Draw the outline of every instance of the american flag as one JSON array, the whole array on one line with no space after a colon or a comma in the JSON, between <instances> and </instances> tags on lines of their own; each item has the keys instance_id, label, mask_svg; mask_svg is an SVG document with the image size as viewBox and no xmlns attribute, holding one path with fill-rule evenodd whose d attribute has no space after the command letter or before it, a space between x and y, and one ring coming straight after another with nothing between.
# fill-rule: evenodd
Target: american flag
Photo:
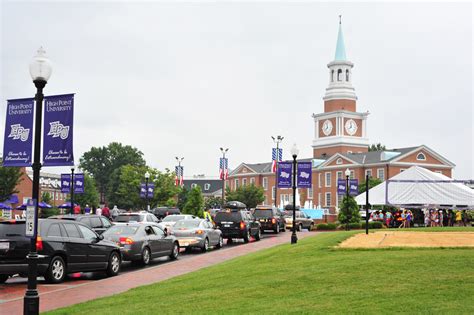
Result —
<instances>
[{"instance_id":1,"label":"american flag","mask_svg":"<svg viewBox=\"0 0 474 315\"><path fill-rule=\"evenodd\" d=\"M278 158L277 155L277 148L272 148L272 172L276 172L277 162L282 161L282 149L278 149Z\"/></svg>"},{"instance_id":2,"label":"american flag","mask_svg":"<svg viewBox=\"0 0 474 315\"><path fill-rule=\"evenodd\" d=\"M221 180L224 179L224 180L228 179L228 159L226 158L220 158L220 165L219 172L220 170L220 175L219 175Z\"/></svg>"},{"instance_id":3,"label":"american flag","mask_svg":"<svg viewBox=\"0 0 474 315\"><path fill-rule=\"evenodd\" d=\"M175 185L178 186L183 186L184 179L183 177L184 171L182 166L176 166L175 169Z\"/></svg>"}]
</instances>

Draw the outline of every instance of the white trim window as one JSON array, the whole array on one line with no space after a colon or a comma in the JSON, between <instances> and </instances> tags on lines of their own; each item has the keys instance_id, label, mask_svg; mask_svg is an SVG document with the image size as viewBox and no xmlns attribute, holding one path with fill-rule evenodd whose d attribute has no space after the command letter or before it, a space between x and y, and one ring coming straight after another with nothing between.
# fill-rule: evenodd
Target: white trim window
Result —
<instances>
[{"instance_id":1,"label":"white trim window","mask_svg":"<svg viewBox=\"0 0 474 315\"><path fill-rule=\"evenodd\" d=\"M421 152L417 155L416 160L421 161L426 161L426 157L424 153L422 152Z\"/></svg>"},{"instance_id":2,"label":"white trim window","mask_svg":"<svg viewBox=\"0 0 474 315\"><path fill-rule=\"evenodd\" d=\"M322 186L322 173L319 173L318 176L318 187L321 188Z\"/></svg>"},{"instance_id":3,"label":"white trim window","mask_svg":"<svg viewBox=\"0 0 474 315\"><path fill-rule=\"evenodd\" d=\"M372 177L372 170L370 169L366 169L365 172L365 176L369 175L367 176Z\"/></svg>"},{"instance_id":4,"label":"white trim window","mask_svg":"<svg viewBox=\"0 0 474 315\"><path fill-rule=\"evenodd\" d=\"M266 191L268 188L268 179L267 177L263 177L262 182L263 189Z\"/></svg>"},{"instance_id":5,"label":"white trim window","mask_svg":"<svg viewBox=\"0 0 474 315\"><path fill-rule=\"evenodd\" d=\"M311 188L307 188L307 193L308 199L313 199L313 189L311 185Z\"/></svg>"},{"instance_id":6,"label":"white trim window","mask_svg":"<svg viewBox=\"0 0 474 315\"><path fill-rule=\"evenodd\" d=\"M242 181L242 186L246 186L247 184L247 178L243 178Z\"/></svg>"},{"instance_id":7,"label":"white trim window","mask_svg":"<svg viewBox=\"0 0 474 315\"><path fill-rule=\"evenodd\" d=\"M337 173L337 179L343 179L343 172L341 171L337 171L336 175Z\"/></svg>"},{"instance_id":8,"label":"white trim window","mask_svg":"<svg viewBox=\"0 0 474 315\"><path fill-rule=\"evenodd\" d=\"M234 183L234 187L236 190L239 186L239 179L235 179Z\"/></svg>"},{"instance_id":9,"label":"white trim window","mask_svg":"<svg viewBox=\"0 0 474 315\"><path fill-rule=\"evenodd\" d=\"M336 164L339 165L343 163L343 162L342 158L338 158L336 161Z\"/></svg>"},{"instance_id":10,"label":"white trim window","mask_svg":"<svg viewBox=\"0 0 474 315\"><path fill-rule=\"evenodd\" d=\"M325 175L325 187L331 187L331 172L326 172Z\"/></svg>"},{"instance_id":11,"label":"white trim window","mask_svg":"<svg viewBox=\"0 0 474 315\"><path fill-rule=\"evenodd\" d=\"M326 192L325 195L325 205L326 207L330 207L331 205L331 194L330 192Z\"/></svg>"},{"instance_id":12,"label":"white trim window","mask_svg":"<svg viewBox=\"0 0 474 315\"><path fill-rule=\"evenodd\" d=\"M386 180L385 179L385 169L383 168L378 168L377 171L377 178L378 178L382 181Z\"/></svg>"},{"instance_id":13,"label":"white trim window","mask_svg":"<svg viewBox=\"0 0 474 315\"><path fill-rule=\"evenodd\" d=\"M211 185L209 183L205 183L204 185L204 189L205 191L209 191Z\"/></svg>"},{"instance_id":14,"label":"white trim window","mask_svg":"<svg viewBox=\"0 0 474 315\"><path fill-rule=\"evenodd\" d=\"M275 186L272 186L272 200L275 200Z\"/></svg>"},{"instance_id":15,"label":"white trim window","mask_svg":"<svg viewBox=\"0 0 474 315\"><path fill-rule=\"evenodd\" d=\"M196 183L192 183L191 185L191 189L193 189L198 186L197 185Z\"/></svg>"},{"instance_id":16,"label":"white trim window","mask_svg":"<svg viewBox=\"0 0 474 315\"><path fill-rule=\"evenodd\" d=\"M355 178L355 174L354 170L350 170L350 179L354 179Z\"/></svg>"},{"instance_id":17,"label":"white trim window","mask_svg":"<svg viewBox=\"0 0 474 315\"><path fill-rule=\"evenodd\" d=\"M322 193L318 193L318 205L322 205Z\"/></svg>"},{"instance_id":18,"label":"white trim window","mask_svg":"<svg viewBox=\"0 0 474 315\"><path fill-rule=\"evenodd\" d=\"M251 178L250 179L250 185L255 185L255 178L253 177Z\"/></svg>"}]
</instances>

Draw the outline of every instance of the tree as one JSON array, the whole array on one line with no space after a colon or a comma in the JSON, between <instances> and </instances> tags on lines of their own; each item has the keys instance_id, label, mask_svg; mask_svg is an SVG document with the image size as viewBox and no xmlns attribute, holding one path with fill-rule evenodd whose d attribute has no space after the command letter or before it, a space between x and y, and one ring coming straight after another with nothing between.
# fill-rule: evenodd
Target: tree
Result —
<instances>
[{"instance_id":1,"label":"tree","mask_svg":"<svg viewBox=\"0 0 474 315\"><path fill-rule=\"evenodd\" d=\"M222 204L222 199L221 197L217 197L211 196L205 200L204 208L207 209L213 209L220 208Z\"/></svg>"},{"instance_id":2,"label":"tree","mask_svg":"<svg viewBox=\"0 0 474 315\"><path fill-rule=\"evenodd\" d=\"M369 177L369 190L383 182L378 178ZM359 185L358 189L359 193L360 194L366 191L366 183L365 178Z\"/></svg>"},{"instance_id":3,"label":"tree","mask_svg":"<svg viewBox=\"0 0 474 315\"><path fill-rule=\"evenodd\" d=\"M0 166L0 203L10 198L11 194L19 193L16 189L17 186L20 182L22 173L20 168L16 167L8 167Z\"/></svg>"},{"instance_id":4,"label":"tree","mask_svg":"<svg viewBox=\"0 0 474 315\"><path fill-rule=\"evenodd\" d=\"M43 192L41 195L41 201L47 204L51 204L52 198L49 192Z\"/></svg>"},{"instance_id":5,"label":"tree","mask_svg":"<svg viewBox=\"0 0 474 315\"><path fill-rule=\"evenodd\" d=\"M356 201L355 200L352 196L344 196L338 216L338 219L341 224L357 223L361 221L360 220L359 208Z\"/></svg>"},{"instance_id":6,"label":"tree","mask_svg":"<svg viewBox=\"0 0 474 315\"><path fill-rule=\"evenodd\" d=\"M154 179L155 188L153 200L153 204L158 206L162 206L173 207L177 205L175 197L179 192L181 187L176 186L175 183L174 175L169 169L165 169L165 172L156 171Z\"/></svg>"},{"instance_id":7,"label":"tree","mask_svg":"<svg viewBox=\"0 0 474 315\"><path fill-rule=\"evenodd\" d=\"M368 150L369 152L374 151L382 151L386 150L386 149L385 145L380 144L382 143L376 143L378 144L374 144L370 145Z\"/></svg>"},{"instance_id":8,"label":"tree","mask_svg":"<svg viewBox=\"0 0 474 315\"><path fill-rule=\"evenodd\" d=\"M101 195L101 202L106 192L109 191L109 186L112 180L116 180L116 176L115 178L111 176L116 170L125 165L141 166L145 166L145 161L143 158L143 153L137 149L129 145L123 145L117 142L112 142L106 147L92 147L90 151L84 153L80 160L80 167L92 176Z\"/></svg>"},{"instance_id":9,"label":"tree","mask_svg":"<svg viewBox=\"0 0 474 315\"><path fill-rule=\"evenodd\" d=\"M204 200L202 195L201 188L197 186L190 190L188 197L183 209L183 213L190 214L201 217L203 217Z\"/></svg>"},{"instance_id":10,"label":"tree","mask_svg":"<svg viewBox=\"0 0 474 315\"><path fill-rule=\"evenodd\" d=\"M80 194L74 194L74 202L80 204L80 205L83 210L87 204L91 207L97 207L99 204L99 194L96 187L95 182L92 177L88 174L84 172L84 193Z\"/></svg>"},{"instance_id":11,"label":"tree","mask_svg":"<svg viewBox=\"0 0 474 315\"><path fill-rule=\"evenodd\" d=\"M177 201L177 208L181 210L185 208L184 207L186 203L188 198L189 192L185 187L181 187L183 188L179 191Z\"/></svg>"},{"instance_id":12,"label":"tree","mask_svg":"<svg viewBox=\"0 0 474 315\"><path fill-rule=\"evenodd\" d=\"M252 184L253 185L239 186L236 190L232 191L227 186L226 193L226 201L239 201L245 204L249 208L254 208L265 200L264 191L263 187L258 187Z\"/></svg>"}]
</instances>

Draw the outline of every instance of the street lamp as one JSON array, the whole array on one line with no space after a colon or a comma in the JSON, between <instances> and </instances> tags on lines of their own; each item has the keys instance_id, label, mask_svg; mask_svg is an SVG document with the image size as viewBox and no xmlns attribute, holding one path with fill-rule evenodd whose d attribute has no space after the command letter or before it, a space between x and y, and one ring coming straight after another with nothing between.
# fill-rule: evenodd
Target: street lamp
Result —
<instances>
[{"instance_id":1,"label":"street lamp","mask_svg":"<svg viewBox=\"0 0 474 315\"><path fill-rule=\"evenodd\" d=\"M183 174L181 172L181 163L184 159L184 157L178 158L180 157L175 157L178 163L178 166L179 170L178 168L180 175L179 173L180 177L178 179L180 183L180 187L181 185L181 179L183 176ZM183 180L183 185L184 183L184 178Z\"/></svg>"},{"instance_id":2,"label":"street lamp","mask_svg":"<svg viewBox=\"0 0 474 315\"><path fill-rule=\"evenodd\" d=\"M148 183L150 175L151 174L147 171L144 175L145 176L146 184L146 190L145 194L147 210L148 212L150 209L148 199Z\"/></svg>"},{"instance_id":3,"label":"street lamp","mask_svg":"<svg viewBox=\"0 0 474 315\"><path fill-rule=\"evenodd\" d=\"M277 202L277 187L278 189L277 181L278 171L279 153L279 145L282 141L285 138L279 135L275 138L276 137L272 136L271 137L275 144L276 142L276 158L275 156L276 162L275 183L274 189L275 197L274 201L275 205L275 207L278 207Z\"/></svg>"},{"instance_id":4,"label":"street lamp","mask_svg":"<svg viewBox=\"0 0 474 315\"><path fill-rule=\"evenodd\" d=\"M44 97L43 90L52 72L52 64L46 56L44 50L41 46L37 51L37 55L33 59L29 67L30 74L37 91L35 97L36 104L35 117L34 161L32 165L33 171L32 197L35 201L35 207L34 224L37 228L38 222L39 181L41 166L40 158L41 148L41 134L42 124L43 102ZM37 289L37 265L38 257L36 245L37 231L36 228L34 234L30 241L30 251L27 256L28 266L28 283L24 298L24 314L39 314L39 297Z\"/></svg>"},{"instance_id":5,"label":"street lamp","mask_svg":"<svg viewBox=\"0 0 474 315\"><path fill-rule=\"evenodd\" d=\"M222 177L222 192L221 209L225 208L224 207L225 201L225 182L226 178L225 173L225 158L226 152L230 149L228 148L223 149L225 148L220 147L220 151L221 151L223 155L222 159L223 158L222 172L223 172Z\"/></svg>"},{"instance_id":6,"label":"street lamp","mask_svg":"<svg viewBox=\"0 0 474 315\"><path fill-rule=\"evenodd\" d=\"M70 199L71 204L70 209L70 214L74 214L74 183L75 185L74 178L74 174L75 168L73 165L71 168L71 174L70 189L71 201Z\"/></svg>"},{"instance_id":7,"label":"street lamp","mask_svg":"<svg viewBox=\"0 0 474 315\"><path fill-rule=\"evenodd\" d=\"M295 223L296 219L296 214L295 216L296 210L296 183L297 163L297 156L299 152L298 148L297 147L295 143L291 149L291 153L293 158L293 186L292 184L293 192L293 220L292 227L291 244L297 244L296 225Z\"/></svg>"},{"instance_id":8,"label":"street lamp","mask_svg":"<svg viewBox=\"0 0 474 315\"><path fill-rule=\"evenodd\" d=\"M346 180L346 205L348 205L349 191L349 178L351 173L349 169L347 168L345 172ZM350 220L352 216L349 212L349 209L346 209L346 218L347 222L346 226L346 230L349 230L349 220Z\"/></svg>"}]
</instances>

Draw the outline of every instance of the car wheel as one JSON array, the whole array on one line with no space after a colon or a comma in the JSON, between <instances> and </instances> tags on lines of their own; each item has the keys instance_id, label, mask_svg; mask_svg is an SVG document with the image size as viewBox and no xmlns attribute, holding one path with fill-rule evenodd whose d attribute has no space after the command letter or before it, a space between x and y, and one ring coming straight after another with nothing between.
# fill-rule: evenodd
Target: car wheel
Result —
<instances>
[{"instance_id":1,"label":"car wheel","mask_svg":"<svg viewBox=\"0 0 474 315\"><path fill-rule=\"evenodd\" d=\"M0 275L0 283L2 284L6 282L8 280L9 276L10 275L2 275L4 274Z\"/></svg>"},{"instance_id":2,"label":"car wheel","mask_svg":"<svg viewBox=\"0 0 474 315\"><path fill-rule=\"evenodd\" d=\"M209 248L209 241L207 237L204 242L203 247L201 249L202 252L207 252Z\"/></svg>"},{"instance_id":3,"label":"car wheel","mask_svg":"<svg viewBox=\"0 0 474 315\"><path fill-rule=\"evenodd\" d=\"M45 276L44 276L47 282L52 283L61 283L64 279L66 275L66 265L63 259L59 256L54 256L51 261L49 267L46 272Z\"/></svg>"},{"instance_id":4,"label":"car wheel","mask_svg":"<svg viewBox=\"0 0 474 315\"><path fill-rule=\"evenodd\" d=\"M261 232L259 228L258 231L256 235L255 236L255 240L258 241L261 239Z\"/></svg>"},{"instance_id":5,"label":"car wheel","mask_svg":"<svg viewBox=\"0 0 474 315\"><path fill-rule=\"evenodd\" d=\"M280 228L279 224L277 224L274 232L276 233L274 234L279 234L280 232Z\"/></svg>"},{"instance_id":6,"label":"car wheel","mask_svg":"<svg viewBox=\"0 0 474 315\"><path fill-rule=\"evenodd\" d=\"M215 246L219 249L223 247L223 245L224 242L222 236L220 236L219 239L219 241L217 245Z\"/></svg>"},{"instance_id":7,"label":"car wheel","mask_svg":"<svg viewBox=\"0 0 474 315\"><path fill-rule=\"evenodd\" d=\"M148 265L150 263L151 257L150 249L147 247L145 247L142 252L142 256L141 263L144 265Z\"/></svg>"},{"instance_id":8,"label":"car wheel","mask_svg":"<svg viewBox=\"0 0 474 315\"><path fill-rule=\"evenodd\" d=\"M178 258L179 254L179 245L178 243L174 243L173 247L172 252L170 255L170 259L172 260L176 260Z\"/></svg>"},{"instance_id":9,"label":"car wheel","mask_svg":"<svg viewBox=\"0 0 474 315\"><path fill-rule=\"evenodd\" d=\"M250 234L250 230L247 230L246 233L243 238L244 242L244 243L248 243L250 240L251 235Z\"/></svg>"},{"instance_id":10,"label":"car wheel","mask_svg":"<svg viewBox=\"0 0 474 315\"><path fill-rule=\"evenodd\" d=\"M110 254L110 255L108 264L106 272L109 277L111 276L115 276L119 273L120 269L121 261L120 255L115 251Z\"/></svg>"}]
</instances>

